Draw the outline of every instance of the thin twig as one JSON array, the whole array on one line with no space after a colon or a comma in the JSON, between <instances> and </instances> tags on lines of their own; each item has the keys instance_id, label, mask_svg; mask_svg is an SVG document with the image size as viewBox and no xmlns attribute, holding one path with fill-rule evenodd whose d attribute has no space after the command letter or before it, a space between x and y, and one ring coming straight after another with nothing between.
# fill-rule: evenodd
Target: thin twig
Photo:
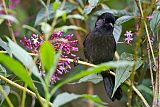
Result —
<instances>
[{"instance_id":1,"label":"thin twig","mask_svg":"<svg viewBox=\"0 0 160 107\"><path fill-rule=\"evenodd\" d=\"M11 22L8 20L7 21L7 26L12 39L16 44L16 41L14 33ZM8 15L7 9L6 5L5 0L2 0L2 4L4 9L5 14Z\"/></svg>"},{"instance_id":2,"label":"thin twig","mask_svg":"<svg viewBox=\"0 0 160 107\"><path fill-rule=\"evenodd\" d=\"M133 85L132 87L133 89L141 99L143 102L145 106L146 107L150 107L148 103L140 92L141 91L137 91L139 90Z\"/></svg>"},{"instance_id":3,"label":"thin twig","mask_svg":"<svg viewBox=\"0 0 160 107\"><path fill-rule=\"evenodd\" d=\"M89 95L93 95L94 93L93 83L92 82L88 82L87 85L87 91ZM94 104L91 100L90 102L89 100L88 105L87 107L94 107Z\"/></svg>"},{"instance_id":4,"label":"thin twig","mask_svg":"<svg viewBox=\"0 0 160 107\"><path fill-rule=\"evenodd\" d=\"M23 90L22 98L21 107L25 107L25 103L26 95L26 90ZM24 88L27 89L27 84L25 82Z\"/></svg>"}]
</instances>

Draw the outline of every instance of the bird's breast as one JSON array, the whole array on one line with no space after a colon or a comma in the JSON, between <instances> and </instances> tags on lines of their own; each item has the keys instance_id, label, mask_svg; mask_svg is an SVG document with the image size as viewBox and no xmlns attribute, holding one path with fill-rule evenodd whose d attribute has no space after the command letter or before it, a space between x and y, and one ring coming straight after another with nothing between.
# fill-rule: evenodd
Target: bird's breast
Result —
<instances>
[{"instance_id":1,"label":"bird's breast","mask_svg":"<svg viewBox=\"0 0 160 107\"><path fill-rule=\"evenodd\" d=\"M90 56L91 62L95 64L99 64L105 62L113 60L114 55L115 51L115 42L114 37L108 36L94 36L90 41L90 45L87 50L91 51L90 52Z\"/></svg>"}]
</instances>

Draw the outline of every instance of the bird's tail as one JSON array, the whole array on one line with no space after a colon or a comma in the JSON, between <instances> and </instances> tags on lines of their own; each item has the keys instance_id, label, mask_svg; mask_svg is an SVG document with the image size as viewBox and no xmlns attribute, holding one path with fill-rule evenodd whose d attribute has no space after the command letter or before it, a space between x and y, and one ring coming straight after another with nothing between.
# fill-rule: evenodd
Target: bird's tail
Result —
<instances>
[{"instance_id":1,"label":"bird's tail","mask_svg":"<svg viewBox=\"0 0 160 107\"><path fill-rule=\"evenodd\" d=\"M105 89L110 99L113 101L116 99L119 100L122 98L122 91L121 87L118 87L114 95L113 94L113 98L112 96L111 98L113 90L115 82L115 76L108 73L108 71L104 71L101 73L103 78Z\"/></svg>"}]
</instances>

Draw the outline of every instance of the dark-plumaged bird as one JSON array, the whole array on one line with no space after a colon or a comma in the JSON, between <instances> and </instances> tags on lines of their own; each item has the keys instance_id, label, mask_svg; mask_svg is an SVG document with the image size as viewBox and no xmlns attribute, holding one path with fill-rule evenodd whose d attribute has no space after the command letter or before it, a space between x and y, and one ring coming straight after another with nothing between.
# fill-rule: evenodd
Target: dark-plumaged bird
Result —
<instances>
[{"instance_id":1,"label":"dark-plumaged bird","mask_svg":"<svg viewBox=\"0 0 160 107\"><path fill-rule=\"evenodd\" d=\"M84 54L86 58L90 62L94 64L100 64L105 62L112 61L113 60L116 49L116 42L113 35L114 24L115 22L115 18L112 14L107 12L108 13L104 13L98 17L97 21L96 21L94 30L89 33L84 41L83 46L84 44ZM115 99L120 100L122 96L122 91L121 87L118 88L113 96L111 98L115 82L115 77L112 75L107 71L102 71L101 74L103 78L105 89L109 97L113 102Z\"/></svg>"}]
</instances>

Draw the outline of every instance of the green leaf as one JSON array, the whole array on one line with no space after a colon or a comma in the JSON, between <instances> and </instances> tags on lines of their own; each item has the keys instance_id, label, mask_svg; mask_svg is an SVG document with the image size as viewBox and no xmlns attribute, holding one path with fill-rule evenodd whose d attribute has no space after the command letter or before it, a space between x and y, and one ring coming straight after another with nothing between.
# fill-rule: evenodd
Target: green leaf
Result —
<instances>
[{"instance_id":1,"label":"green leaf","mask_svg":"<svg viewBox=\"0 0 160 107\"><path fill-rule=\"evenodd\" d=\"M89 74L94 74L99 73L103 71L108 70L112 68L114 68L123 67L130 66L134 63L130 61L112 61L110 62L104 63L99 65L95 67L89 68L91 69L81 71L80 73L76 74L75 75L68 78L61 82L52 89L51 94L52 96L54 94L56 90L65 84L73 81L83 77L86 76L91 75Z\"/></svg>"},{"instance_id":2,"label":"green leaf","mask_svg":"<svg viewBox=\"0 0 160 107\"><path fill-rule=\"evenodd\" d=\"M84 28L73 25L69 25L71 26L63 26L59 28L56 28L55 31L61 31L61 30L65 32L71 29L75 30L79 30L84 32L87 33L87 32Z\"/></svg>"},{"instance_id":3,"label":"green leaf","mask_svg":"<svg viewBox=\"0 0 160 107\"><path fill-rule=\"evenodd\" d=\"M113 34L116 41L117 43L120 38L122 31L122 25L116 25L115 23L114 27Z\"/></svg>"},{"instance_id":4,"label":"green leaf","mask_svg":"<svg viewBox=\"0 0 160 107\"><path fill-rule=\"evenodd\" d=\"M20 22L13 16L9 15L0 15L0 19L10 20L11 21L17 24Z\"/></svg>"},{"instance_id":5,"label":"green leaf","mask_svg":"<svg viewBox=\"0 0 160 107\"><path fill-rule=\"evenodd\" d=\"M7 51L10 56L12 56L12 54L11 50L6 42L4 42L0 37L0 46Z\"/></svg>"},{"instance_id":6,"label":"green leaf","mask_svg":"<svg viewBox=\"0 0 160 107\"><path fill-rule=\"evenodd\" d=\"M71 13L73 10L78 8L78 5L74 3L69 2L65 2L65 5L63 11L64 9L67 13Z\"/></svg>"},{"instance_id":7,"label":"green leaf","mask_svg":"<svg viewBox=\"0 0 160 107\"><path fill-rule=\"evenodd\" d=\"M65 23L67 18L67 13L65 11L62 15L62 18Z\"/></svg>"},{"instance_id":8,"label":"green leaf","mask_svg":"<svg viewBox=\"0 0 160 107\"><path fill-rule=\"evenodd\" d=\"M7 37L9 44L8 42L9 47L11 50L14 56L25 65L25 67L29 69L29 71L30 71L36 76L39 78L40 78L40 74L36 66L36 65L33 60L31 56L22 48L8 38Z\"/></svg>"},{"instance_id":9,"label":"green leaf","mask_svg":"<svg viewBox=\"0 0 160 107\"><path fill-rule=\"evenodd\" d=\"M60 6L61 2L57 1L55 1L53 5L53 11L56 12L56 11Z\"/></svg>"},{"instance_id":10,"label":"green leaf","mask_svg":"<svg viewBox=\"0 0 160 107\"><path fill-rule=\"evenodd\" d=\"M86 15L87 15L92 11L93 7L92 8L89 4L89 6L85 6L84 11L83 9L83 14Z\"/></svg>"},{"instance_id":11,"label":"green leaf","mask_svg":"<svg viewBox=\"0 0 160 107\"><path fill-rule=\"evenodd\" d=\"M83 11L84 16L85 15L89 15L87 14L91 13L92 9L94 9L96 6L99 0L88 0L89 4L87 7L86 5Z\"/></svg>"},{"instance_id":12,"label":"green leaf","mask_svg":"<svg viewBox=\"0 0 160 107\"><path fill-rule=\"evenodd\" d=\"M132 68L132 66L128 66L121 68L121 67L116 69L115 82L115 84L112 95L113 96L118 87L126 80L127 80L130 75L130 72ZM132 55L134 54L125 53L125 52L121 54L120 59L123 60L133 61L134 56ZM141 58L138 58L136 65L136 69L137 69L141 66L143 62L142 62Z\"/></svg>"},{"instance_id":13,"label":"green leaf","mask_svg":"<svg viewBox=\"0 0 160 107\"><path fill-rule=\"evenodd\" d=\"M23 67L25 66L22 66L22 64L14 59L6 55L2 54L0 54L0 63L2 63L3 64L13 72L22 80L27 84L28 84L28 86L32 89L34 89L34 85L32 81L31 76L30 76L28 71Z\"/></svg>"},{"instance_id":14,"label":"green leaf","mask_svg":"<svg viewBox=\"0 0 160 107\"><path fill-rule=\"evenodd\" d=\"M58 17L56 18L60 17L65 13L67 12L64 10L58 9L56 13L55 17Z\"/></svg>"},{"instance_id":15,"label":"green leaf","mask_svg":"<svg viewBox=\"0 0 160 107\"><path fill-rule=\"evenodd\" d=\"M124 52L124 53L121 54L120 59L122 60L133 61L134 59L134 55L129 53ZM143 63L143 61L140 56L137 60L136 67L136 71ZM131 69L130 68L130 70L131 70Z\"/></svg>"},{"instance_id":16,"label":"green leaf","mask_svg":"<svg viewBox=\"0 0 160 107\"><path fill-rule=\"evenodd\" d=\"M52 62L54 62L52 66L49 71L49 72L46 76L46 80L47 80L49 84L50 82L50 80L54 73L57 67L59 59L60 59L61 55L61 49L54 57L54 61Z\"/></svg>"},{"instance_id":17,"label":"green leaf","mask_svg":"<svg viewBox=\"0 0 160 107\"><path fill-rule=\"evenodd\" d=\"M100 104L104 104L104 102L102 102L102 100L96 95L89 95L85 94L79 95L72 93L71 94L66 92L65 93L59 94L53 102L53 103L52 107L59 107L65 104L77 99L82 98L88 99L95 102L96 103Z\"/></svg>"},{"instance_id":18,"label":"green leaf","mask_svg":"<svg viewBox=\"0 0 160 107\"><path fill-rule=\"evenodd\" d=\"M53 46L49 41L46 41L41 45L40 50L40 56L42 63L42 64L47 71L49 71L53 65L55 53L55 50Z\"/></svg>"},{"instance_id":19,"label":"green leaf","mask_svg":"<svg viewBox=\"0 0 160 107\"><path fill-rule=\"evenodd\" d=\"M73 18L78 19L85 20L84 16L83 16L79 14L72 14L74 15L69 15L68 14L67 19Z\"/></svg>"},{"instance_id":20,"label":"green leaf","mask_svg":"<svg viewBox=\"0 0 160 107\"><path fill-rule=\"evenodd\" d=\"M41 24L40 22L41 28L41 29L45 34L49 34L51 32L52 28L48 23L44 22L42 22Z\"/></svg>"},{"instance_id":21,"label":"green leaf","mask_svg":"<svg viewBox=\"0 0 160 107\"><path fill-rule=\"evenodd\" d=\"M77 82L75 83L80 83L87 82L93 82L91 83L97 84L103 80L102 76L97 74L92 74L87 76L86 76L82 78ZM72 83L72 84L76 84L74 83Z\"/></svg>"},{"instance_id":22,"label":"green leaf","mask_svg":"<svg viewBox=\"0 0 160 107\"><path fill-rule=\"evenodd\" d=\"M46 17L46 8L43 7L38 13L36 17L35 24L35 26L42 22L43 22ZM49 20L54 17L53 6L53 4L50 4L48 8L48 18Z\"/></svg>"},{"instance_id":23,"label":"green leaf","mask_svg":"<svg viewBox=\"0 0 160 107\"><path fill-rule=\"evenodd\" d=\"M146 92L148 94L153 95L153 91L149 88L146 86L142 84L141 84L137 86L138 90L140 90L142 92Z\"/></svg>"},{"instance_id":24,"label":"green leaf","mask_svg":"<svg viewBox=\"0 0 160 107\"><path fill-rule=\"evenodd\" d=\"M134 16L123 16L119 18L118 18L115 23L115 24L120 25L134 18Z\"/></svg>"},{"instance_id":25,"label":"green leaf","mask_svg":"<svg viewBox=\"0 0 160 107\"><path fill-rule=\"evenodd\" d=\"M108 104L104 102L96 95L91 95L83 94L82 97L90 100L94 102L96 102L94 103L98 106L96 107L105 107L107 106L104 106Z\"/></svg>"},{"instance_id":26,"label":"green leaf","mask_svg":"<svg viewBox=\"0 0 160 107\"><path fill-rule=\"evenodd\" d=\"M97 4L99 0L88 0L90 6L95 7Z\"/></svg>"},{"instance_id":27,"label":"green leaf","mask_svg":"<svg viewBox=\"0 0 160 107\"><path fill-rule=\"evenodd\" d=\"M154 11L152 15L152 19L150 21L150 27L152 31L152 32L157 31L159 26L160 26L160 11Z\"/></svg>"}]
</instances>

